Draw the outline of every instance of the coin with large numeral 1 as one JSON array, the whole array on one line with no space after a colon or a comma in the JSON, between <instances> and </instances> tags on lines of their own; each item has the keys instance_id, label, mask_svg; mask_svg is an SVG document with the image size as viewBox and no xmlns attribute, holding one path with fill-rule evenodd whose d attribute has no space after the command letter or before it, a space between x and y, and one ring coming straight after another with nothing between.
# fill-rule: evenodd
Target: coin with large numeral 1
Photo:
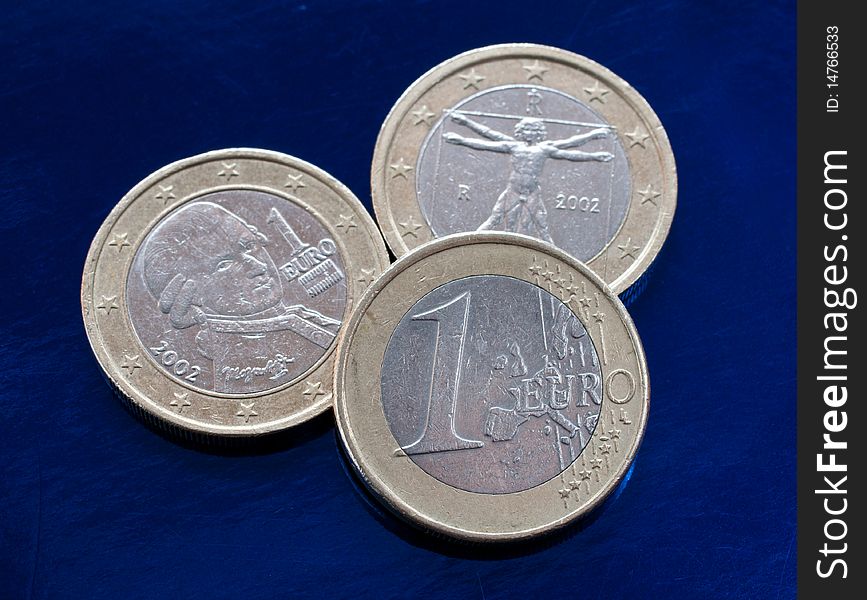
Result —
<instances>
[{"instance_id":1,"label":"coin with large numeral 1","mask_svg":"<svg viewBox=\"0 0 867 600\"><path fill-rule=\"evenodd\" d=\"M365 293L348 325L335 370L336 412L339 430L349 458L368 488L399 516L423 528L468 541L492 541L524 538L564 526L601 503L625 476L641 441L648 415L649 391L647 369L640 340L623 304L593 272L560 250L525 235L488 232L457 234L427 244L394 263Z\"/></svg>"},{"instance_id":2,"label":"coin with large numeral 1","mask_svg":"<svg viewBox=\"0 0 867 600\"><path fill-rule=\"evenodd\" d=\"M383 124L376 144L371 177L373 202L379 224L392 251L399 256L432 239L459 232L492 230L523 233L553 244L585 263L619 294L629 289L650 266L668 234L676 204L677 181L673 154L661 122L644 98L624 80L594 61L561 49L529 44L506 44L469 51L440 64L414 82L398 100Z\"/></svg>"},{"instance_id":3,"label":"coin with large numeral 1","mask_svg":"<svg viewBox=\"0 0 867 600\"><path fill-rule=\"evenodd\" d=\"M333 366L337 341L357 299L389 262L382 238L364 207L346 187L317 167L290 156L265 150L229 149L199 155L165 166L136 185L110 213L93 240L84 269L81 298L84 322L92 348L109 381L136 414L167 430L203 440L248 437L278 431L311 418L332 406Z\"/></svg>"}]
</instances>

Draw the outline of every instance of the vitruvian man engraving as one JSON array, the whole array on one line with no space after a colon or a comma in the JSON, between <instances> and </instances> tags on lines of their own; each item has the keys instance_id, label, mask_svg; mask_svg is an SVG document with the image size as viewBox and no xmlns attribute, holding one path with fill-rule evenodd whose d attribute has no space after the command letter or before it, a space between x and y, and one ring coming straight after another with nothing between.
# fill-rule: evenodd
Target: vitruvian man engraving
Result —
<instances>
[{"instance_id":1,"label":"vitruvian man engraving","mask_svg":"<svg viewBox=\"0 0 867 600\"><path fill-rule=\"evenodd\" d=\"M445 132L442 137L448 142L477 150L509 154L511 158L511 168L506 189L500 194L488 219L477 230L503 230L535 236L552 243L547 217L547 211L540 195L540 179L547 159L559 159L577 162L596 161L605 162L613 160L614 155L608 152L586 152L573 149L595 139L607 137L610 131L606 128L598 128L566 138L557 140L548 140L545 122L542 118L530 117L521 118L516 124L512 136L474 121L461 112L453 111L449 114L452 121L473 131L485 139L466 137L453 132Z\"/></svg>"}]
</instances>

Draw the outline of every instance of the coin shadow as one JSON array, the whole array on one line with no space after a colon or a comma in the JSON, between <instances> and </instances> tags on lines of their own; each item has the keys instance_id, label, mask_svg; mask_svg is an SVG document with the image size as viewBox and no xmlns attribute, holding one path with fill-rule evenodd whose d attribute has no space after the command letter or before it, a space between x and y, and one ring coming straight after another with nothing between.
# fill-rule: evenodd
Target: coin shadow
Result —
<instances>
[{"instance_id":1,"label":"coin shadow","mask_svg":"<svg viewBox=\"0 0 867 600\"><path fill-rule=\"evenodd\" d=\"M205 436L177 428L167 427L164 422L151 417L145 411L137 411L115 388L114 393L119 396L122 404L128 413L154 433L167 441L189 450L205 454L228 457L262 456L285 451L302 445L327 433L335 428L333 412L328 410L305 422L281 431L256 436L242 437L233 437Z\"/></svg>"},{"instance_id":2,"label":"coin shadow","mask_svg":"<svg viewBox=\"0 0 867 600\"><path fill-rule=\"evenodd\" d=\"M177 443L192 450L214 455L233 457L252 456L260 456L282 452L301 446L328 433L335 428L333 413L330 409L305 422L281 431L248 438L234 438L218 444L184 440Z\"/></svg>"},{"instance_id":3,"label":"coin shadow","mask_svg":"<svg viewBox=\"0 0 867 600\"><path fill-rule=\"evenodd\" d=\"M659 251L655 259L635 282L618 296L624 306L633 311L637 300L641 297L643 302L647 298L657 293L657 289L664 289L665 285L661 283L667 278L669 266L672 262L669 256L677 253L677 237L670 234L668 239Z\"/></svg>"},{"instance_id":4,"label":"coin shadow","mask_svg":"<svg viewBox=\"0 0 867 600\"><path fill-rule=\"evenodd\" d=\"M489 544L456 540L435 532L421 529L399 518L387 509L370 491L355 471L335 428L336 447L341 467L368 513L389 531L413 546L453 558L490 561L526 557L546 550L572 539L601 518L612 504L616 501L630 480L635 466L635 461L630 467L623 479L603 503L583 517L567 526L532 539L502 543Z\"/></svg>"}]
</instances>

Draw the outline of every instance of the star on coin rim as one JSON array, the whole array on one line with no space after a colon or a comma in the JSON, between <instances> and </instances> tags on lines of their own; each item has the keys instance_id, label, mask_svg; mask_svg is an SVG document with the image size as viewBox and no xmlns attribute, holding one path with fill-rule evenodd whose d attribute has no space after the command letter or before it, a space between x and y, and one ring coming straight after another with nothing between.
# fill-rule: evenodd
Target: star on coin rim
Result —
<instances>
[{"instance_id":1,"label":"star on coin rim","mask_svg":"<svg viewBox=\"0 0 867 600\"><path fill-rule=\"evenodd\" d=\"M125 281L139 247L149 231L167 214L184 204L216 191L242 189L264 192L283 198L314 214L338 245L346 272L347 298L341 321L346 325L353 307L363 290L357 279L361 268L383 271L389 263L387 251L375 223L361 203L348 188L321 169L304 161L282 153L250 148L233 148L209 152L180 160L157 170L133 187L112 210L99 229L90 247L84 268L81 294L82 314L90 346L112 387L137 416L173 434L207 443L217 439L249 438L282 430L310 419L328 409L332 403L332 394L304 396L305 381L312 379L330 382L337 348L345 327L341 327L336 340L311 368L281 387L252 394L221 394L187 386L156 367L153 358L134 333L126 307L126 294L107 287L105 280ZM226 417L238 401L256 402L255 414L242 424L234 424ZM287 172L304 175L305 187L289 195L284 188ZM101 297L115 295L120 309L107 316L96 309ZM121 369L124 355L143 355L133 378ZM153 201L153 190L170 185L176 197L165 204ZM129 252L120 253L108 245L119 232L128 234ZM341 214L353 216L356 226L349 235L335 227ZM190 404L180 413L170 404L176 393L185 394ZM229 183L218 172L227 170L226 164L232 165L233 174ZM263 409L271 406L271 417L263 421Z\"/></svg>"},{"instance_id":2,"label":"star on coin rim","mask_svg":"<svg viewBox=\"0 0 867 600\"><path fill-rule=\"evenodd\" d=\"M562 251L526 235L494 232L474 232L446 236L424 245L391 265L362 296L345 331L345 342L339 347L334 382L336 419L341 440L355 469L371 492L400 517L425 530L472 542L501 542L536 536L562 527L593 510L611 494L628 471L645 431L649 405L649 387L646 362L639 336L623 304L594 273ZM635 390L624 405L609 399L601 407L615 410L626 405L632 413L629 433L620 430L617 437L625 453L621 463L615 464L593 492L573 504L560 493L573 477L569 469L532 489L506 494L483 494L457 489L432 477L402 453L393 451L399 446L386 421L380 399L379 370L388 340L404 312L423 296L446 282L474 275L506 275L538 285L529 268L537 257L548 262L563 277L571 276L576 281L585 281L601 299L599 309L609 315L605 323L586 327L596 345L603 326L622 344L631 343L633 351L603 365L603 381L627 364L635 374ZM603 435L598 427L588 443L587 450ZM474 253L473 245L495 245L496 249L483 249ZM369 318L368 312L376 301L381 311ZM366 349L361 353L353 349L357 343ZM569 297L570 309L579 310ZM365 374L353 380L349 374ZM580 468L580 455L574 464Z\"/></svg>"},{"instance_id":3,"label":"star on coin rim","mask_svg":"<svg viewBox=\"0 0 867 600\"><path fill-rule=\"evenodd\" d=\"M585 264L600 275L617 294L624 292L639 279L657 256L669 232L676 206L677 178L674 158L668 138L658 117L644 98L624 80L603 66L587 58L559 48L533 44L502 44L471 50L444 61L417 79L398 99L383 122L375 147L371 173L371 192L377 220L390 249L399 257L433 238L433 234L421 210L415 191L415 170L422 145L409 140L422 139L430 128L415 124L411 114L421 106L439 115L470 95L462 86L460 77L475 69L486 77L477 83L481 91L502 85L527 83L527 63L547 68L544 84L586 102L585 88L602 87L607 91L604 102L593 102L591 107L617 128L629 160L633 191L650 186L662 193L658 206L640 205L633 196L627 214L619 230L602 250ZM616 247L628 237L642 241L637 260L620 260ZM411 217L424 225L416 236L403 236L399 224ZM414 169L395 179L389 166L399 160ZM568 86L560 85L554 80L556 67L570 69ZM637 128L650 136L643 145L633 144L626 134L636 132Z\"/></svg>"}]
</instances>

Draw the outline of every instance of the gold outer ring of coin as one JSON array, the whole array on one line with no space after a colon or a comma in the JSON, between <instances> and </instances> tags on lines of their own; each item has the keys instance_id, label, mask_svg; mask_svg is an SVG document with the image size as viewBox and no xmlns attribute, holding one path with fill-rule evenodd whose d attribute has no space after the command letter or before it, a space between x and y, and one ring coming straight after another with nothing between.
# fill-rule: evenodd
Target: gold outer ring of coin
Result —
<instances>
[{"instance_id":1,"label":"gold outer ring of coin","mask_svg":"<svg viewBox=\"0 0 867 600\"><path fill-rule=\"evenodd\" d=\"M339 432L351 462L366 486L398 516L425 530L470 542L518 541L560 528L593 510L616 488L630 467L646 428L649 405L649 380L642 346L633 323L622 303L596 275L566 253L533 238L513 233L477 232L447 236L429 243L398 260L365 292L352 316L340 348L335 373L335 410ZM388 426L381 402L380 370L390 336L405 313L422 297L444 283L473 275L505 275L538 285L562 300L582 321L601 356L603 394L599 422L582 454L563 473L531 489L508 494L483 494L457 489L429 475L406 456ZM583 289L598 292L599 304L592 302L592 310L582 304Z\"/></svg>"},{"instance_id":2,"label":"gold outer ring of coin","mask_svg":"<svg viewBox=\"0 0 867 600\"><path fill-rule=\"evenodd\" d=\"M280 431L308 420L332 406L331 382L336 351L342 331L321 358L308 371L281 387L254 394L232 395L211 394L182 384L159 369L134 332L126 306L126 279L139 246L157 222L180 206L211 192L226 190L255 190L284 198L317 217L325 229L331 233L346 267L347 297L342 321L344 325L363 289L390 264L386 249L373 219L349 189L322 170L302 160L281 153L257 149L238 148L213 151L174 162L149 175L122 198L100 227L89 249L83 273L81 297L83 319L91 347L110 384L131 411L147 423L179 437L205 443L226 443ZM356 226L337 229L334 224L348 221Z\"/></svg>"},{"instance_id":3,"label":"gold outer ring of coin","mask_svg":"<svg viewBox=\"0 0 867 600\"><path fill-rule=\"evenodd\" d=\"M439 116L470 95L494 87L518 83L538 83L571 95L590 106L615 127L628 157L632 178L632 198L625 220L616 234L599 254L586 262L618 295L628 289L648 268L659 252L668 234L676 207L677 183L675 161L667 135L659 119L645 99L628 83L601 65L585 57L557 48L532 44L503 44L468 51L439 64L416 80L397 101L383 123L375 147L371 175L372 199L378 222L391 250L399 257L433 238L433 234L421 211L416 193L415 171L423 141Z\"/></svg>"}]
</instances>

